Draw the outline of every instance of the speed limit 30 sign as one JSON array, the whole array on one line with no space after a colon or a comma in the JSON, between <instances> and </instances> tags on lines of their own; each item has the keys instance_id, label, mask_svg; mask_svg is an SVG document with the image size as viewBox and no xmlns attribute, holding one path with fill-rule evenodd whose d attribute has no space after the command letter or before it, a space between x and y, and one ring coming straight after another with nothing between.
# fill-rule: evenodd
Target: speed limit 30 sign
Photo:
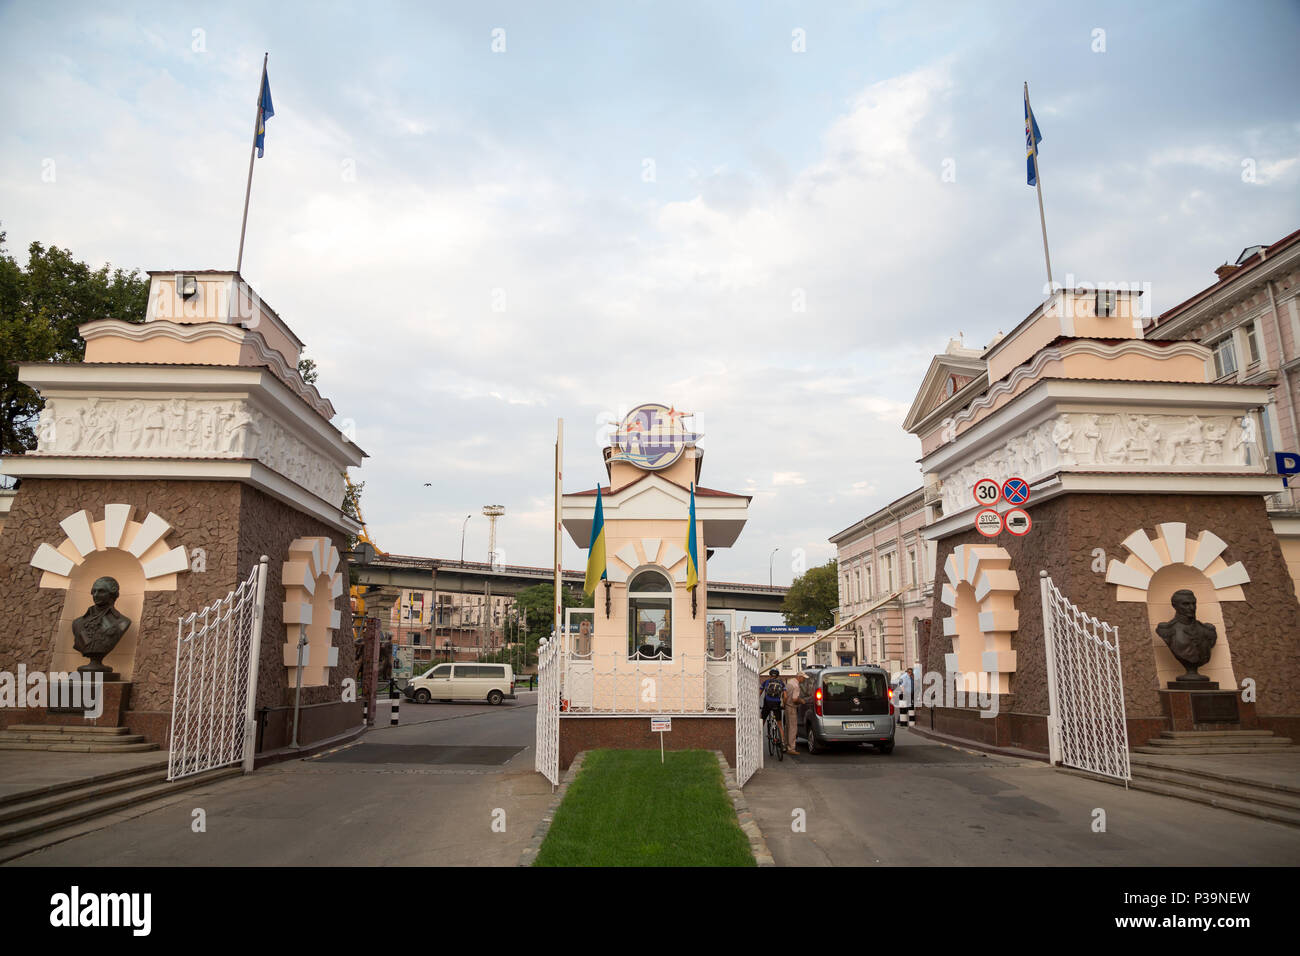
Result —
<instances>
[{"instance_id":1,"label":"speed limit 30 sign","mask_svg":"<svg viewBox=\"0 0 1300 956\"><path fill-rule=\"evenodd\" d=\"M1002 488L996 480L989 478L978 480L974 487L974 497L976 505L991 506L997 503L1002 493Z\"/></svg>"}]
</instances>

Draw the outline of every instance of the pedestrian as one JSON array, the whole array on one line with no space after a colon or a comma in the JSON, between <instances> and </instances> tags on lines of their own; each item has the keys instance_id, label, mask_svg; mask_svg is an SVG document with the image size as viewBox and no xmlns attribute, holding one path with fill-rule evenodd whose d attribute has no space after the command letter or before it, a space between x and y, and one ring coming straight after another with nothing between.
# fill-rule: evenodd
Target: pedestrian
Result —
<instances>
[{"instance_id":1,"label":"pedestrian","mask_svg":"<svg viewBox=\"0 0 1300 956\"><path fill-rule=\"evenodd\" d=\"M899 717L898 722L900 726L907 727L912 725L914 718L914 693L915 685L913 669L910 667L900 675L898 683L898 700L897 709Z\"/></svg>"},{"instance_id":2,"label":"pedestrian","mask_svg":"<svg viewBox=\"0 0 1300 956\"><path fill-rule=\"evenodd\" d=\"M785 726L788 744L786 753L797 754L798 706L803 703L802 690L802 683L806 678L806 674L799 671L786 680L785 711Z\"/></svg>"}]
</instances>

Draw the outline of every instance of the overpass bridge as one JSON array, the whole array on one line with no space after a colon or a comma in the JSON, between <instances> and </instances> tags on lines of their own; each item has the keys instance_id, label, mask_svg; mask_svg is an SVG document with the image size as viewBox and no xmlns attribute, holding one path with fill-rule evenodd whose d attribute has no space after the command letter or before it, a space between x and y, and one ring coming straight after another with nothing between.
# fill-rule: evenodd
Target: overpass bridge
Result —
<instances>
[{"instance_id":1,"label":"overpass bridge","mask_svg":"<svg viewBox=\"0 0 1300 956\"><path fill-rule=\"evenodd\" d=\"M394 601L400 589L429 590L439 592L482 593L486 584L494 596L513 596L523 589L554 580L554 568L507 565L499 565L494 569L490 563L374 553L364 547L349 556L356 584L391 589ZM707 585L707 608L754 612L780 612L788 587L711 581ZM563 570L561 583L581 593L586 571ZM373 606L373 597L367 597L368 605Z\"/></svg>"}]
</instances>

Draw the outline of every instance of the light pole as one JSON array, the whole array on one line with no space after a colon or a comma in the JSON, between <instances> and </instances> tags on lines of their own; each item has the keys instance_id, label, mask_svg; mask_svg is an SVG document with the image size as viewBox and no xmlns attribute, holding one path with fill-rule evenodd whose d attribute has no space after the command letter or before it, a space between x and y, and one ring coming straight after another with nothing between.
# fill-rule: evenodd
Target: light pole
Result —
<instances>
[{"instance_id":1,"label":"light pole","mask_svg":"<svg viewBox=\"0 0 1300 956\"><path fill-rule=\"evenodd\" d=\"M769 558L769 586L773 586L773 562L775 554L780 550L779 547L773 549Z\"/></svg>"},{"instance_id":2,"label":"light pole","mask_svg":"<svg viewBox=\"0 0 1300 956\"><path fill-rule=\"evenodd\" d=\"M457 612L458 620L458 624L463 630L464 616L464 579L465 573L464 566L464 549L465 533L468 522L473 515L468 513L462 524L462 535L460 559L460 576L459 583L460 605Z\"/></svg>"}]
</instances>

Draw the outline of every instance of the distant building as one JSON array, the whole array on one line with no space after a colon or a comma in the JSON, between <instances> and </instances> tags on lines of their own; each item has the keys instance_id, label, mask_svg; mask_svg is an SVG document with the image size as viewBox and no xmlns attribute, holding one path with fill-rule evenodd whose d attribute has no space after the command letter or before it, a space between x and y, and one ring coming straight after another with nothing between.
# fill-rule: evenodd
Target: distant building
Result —
<instances>
[{"instance_id":1,"label":"distant building","mask_svg":"<svg viewBox=\"0 0 1300 956\"><path fill-rule=\"evenodd\" d=\"M515 605L514 596L490 595L491 614L483 594L403 589L388 613L384 630L393 645L397 663L397 676L402 677L421 672L439 660L475 660L485 654L500 650L510 642L510 625Z\"/></svg>"},{"instance_id":2,"label":"distant building","mask_svg":"<svg viewBox=\"0 0 1300 956\"><path fill-rule=\"evenodd\" d=\"M830 537L829 541L836 546L839 577L839 622L869 611L844 635L834 637L818 647L820 665L876 664L894 671L916 664L919 659L919 639L931 616L934 573L934 546L921 536L927 520L923 489L918 488Z\"/></svg>"},{"instance_id":3,"label":"distant building","mask_svg":"<svg viewBox=\"0 0 1300 956\"><path fill-rule=\"evenodd\" d=\"M1257 245L1244 249L1233 264L1224 264L1215 270L1218 281L1158 317L1149 337L1196 340L1212 352L1206 363L1206 381L1268 386L1270 398L1263 410L1262 448L1267 469L1276 472L1274 452L1300 453L1300 291L1300 229L1269 246ZM1293 578L1300 578L1300 503L1293 480L1291 487L1266 498L1270 518Z\"/></svg>"}]
</instances>

